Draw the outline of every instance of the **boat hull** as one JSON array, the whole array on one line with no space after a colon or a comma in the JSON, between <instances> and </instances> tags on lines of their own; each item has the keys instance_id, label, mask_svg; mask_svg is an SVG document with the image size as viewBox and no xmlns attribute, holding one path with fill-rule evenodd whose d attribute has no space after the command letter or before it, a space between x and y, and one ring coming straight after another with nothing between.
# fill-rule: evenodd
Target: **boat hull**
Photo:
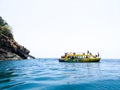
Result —
<instances>
[{"instance_id":1,"label":"boat hull","mask_svg":"<svg viewBox=\"0 0 120 90\"><path fill-rule=\"evenodd\" d=\"M60 57L59 62L99 62L101 58L85 58L73 59L67 59L61 58Z\"/></svg>"}]
</instances>

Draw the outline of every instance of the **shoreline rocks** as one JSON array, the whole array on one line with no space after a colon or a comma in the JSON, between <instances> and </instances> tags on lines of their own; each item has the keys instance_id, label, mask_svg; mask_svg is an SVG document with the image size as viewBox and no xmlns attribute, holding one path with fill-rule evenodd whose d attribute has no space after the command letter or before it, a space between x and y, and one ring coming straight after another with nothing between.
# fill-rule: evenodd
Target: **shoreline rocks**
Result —
<instances>
[{"instance_id":1,"label":"shoreline rocks","mask_svg":"<svg viewBox=\"0 0 120 90\"><path fill-rule=\"evenodd\" d=\"M8 24L1 18L3 17L0 17L0 60L15 60L28 59L28 57L32 58L36 58L34 57L28 54L31 52L23 46L17 43L14 39L13 34L12 34Z\"/></svg>"}]
</instances>

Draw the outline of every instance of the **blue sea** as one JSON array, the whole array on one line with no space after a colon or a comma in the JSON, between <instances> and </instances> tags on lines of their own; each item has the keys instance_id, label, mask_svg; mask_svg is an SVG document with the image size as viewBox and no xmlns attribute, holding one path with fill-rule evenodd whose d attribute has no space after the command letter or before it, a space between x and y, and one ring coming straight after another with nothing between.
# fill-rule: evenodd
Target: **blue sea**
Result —
<instances>
[{"instance_id":1,"label":"blue sea","mask_svg":"<svg viewBox=\"0 0 120 90\"><path fill-rule=\"evenodd\" d=\"M57 59L53 58L42 58L38 59L21 60L9 61L0 61L0 90L120 90L120 60L118 59L101 59L101 61L100 62L92 63L71 63L59 62Z\"/></svg>"}]
</instances>

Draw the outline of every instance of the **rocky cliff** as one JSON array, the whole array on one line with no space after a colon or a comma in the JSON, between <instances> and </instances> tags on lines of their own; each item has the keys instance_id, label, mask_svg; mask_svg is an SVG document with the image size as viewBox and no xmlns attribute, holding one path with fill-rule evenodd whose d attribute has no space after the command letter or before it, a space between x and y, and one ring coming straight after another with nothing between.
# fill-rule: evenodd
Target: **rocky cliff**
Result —
<instances>
[{"instance_id":1,"label":"rocky cliff","mask_svg":"<svg viewBox=\"0 0 120 90\"><path fill-rule=\"evenodd\" d=\"M27 59L28 57L33 58L35 58L33 56L29 55L30 51L23 46L17 43L14 38L11 30L9 26L2 18L1 16L0 19L0 60L14 60Z\"/></svg>"}]
</instances>

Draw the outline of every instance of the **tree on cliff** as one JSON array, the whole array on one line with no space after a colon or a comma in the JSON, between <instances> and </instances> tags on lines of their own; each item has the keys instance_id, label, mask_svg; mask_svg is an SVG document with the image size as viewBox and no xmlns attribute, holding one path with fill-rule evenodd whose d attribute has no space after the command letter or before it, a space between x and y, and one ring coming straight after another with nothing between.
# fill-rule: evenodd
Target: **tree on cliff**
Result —
<instances>
[{"instance_id":1,"label":"tree on cliff","mask_svg":"<svg viewBox=\"0 0 120 90\"><path fill-rule=\"evenodd\" d=\"M13 35L11 30L10 27L5 20L4 21L0 15L0 37L2 33L3 34L7 36L12 39L13 39Z\"/></svg>"},{"instance_id":2,"label":"tree on cliff","mask_svg":"<svg viewBox=\"0 0 120 90\"><path fill-rule=\"evenodd\" d=\"M0 17L0 26L8 26L8 24L3 20L1 16Z\"/></svg>"}]
</instances>

